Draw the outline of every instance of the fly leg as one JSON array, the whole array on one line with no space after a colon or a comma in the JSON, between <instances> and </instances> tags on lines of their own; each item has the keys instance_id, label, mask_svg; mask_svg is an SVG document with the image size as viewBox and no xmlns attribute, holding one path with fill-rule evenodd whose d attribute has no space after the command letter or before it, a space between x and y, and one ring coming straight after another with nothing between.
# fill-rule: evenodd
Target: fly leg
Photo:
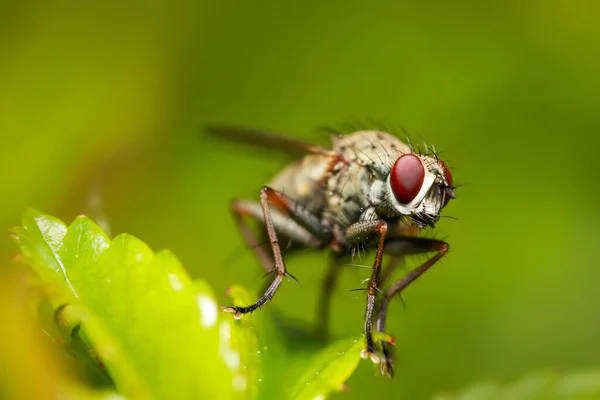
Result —
<instances>
[{"instance_id":1,"label":"fly leg","mask_svg":"<svg viewBox=\"0 0 600 400\"><path fill-rule=\"evenodd\" d=\"M404 259L402 256L392 255L386 265L382 269L381 275L379 281L379 287L385 287L392 275L399 267L403 265ZM383 297L376 302L374 312L377 314L382 302L387 302L387 298ZM404 300L401 298L402 302Z\"/></svg>"},{"instance_id":2,"label":"fly leg","mask_svg":"<svg viewBox=\"0 0 600 400\"><path fill-rule=\"evenodd\" d=\"M249 313L262 306L273 297L285 276L295 279L286 270L276 230L310 247L318 247L325 243L324 239L328 239L328 234L323 228L318 217L305 208L286 197L281 193L265 186L260 193L260 206L252 202L237 201L232 204L237 223L246 241L254 250L265 270L271 272L270 264L274 262L275 277L262 296L253 304L245 307L239 306L233 306L223 307L224 311L234 314L234 318L240 319L243 314ZM248 215L261 220L265 225L272 250L272 259L260 245L256 237L242 219L242 215ZM275 213L271 211L270 204L276 207Z\"/></svg>"},{"instance_id":3,"label":"fly leg","mask_svg":"<svg viewBox=\"0 0 600 400\"><path fill-rule=\"evenodd\" d=\"M371 357L374 362L378 362L378 358L375 354L375 348L372 335L373 311L375 305L375 301L381 274L381 267L387 230L387 222L381 220L365 221L358 222L350 226L346 232L348 242L352 244L362 243L368 240L370 235L374 233L379 233L379 239L371 276L368 285L368 294L364 330L366 347L360 355L364 358Z\"/></svg>"},{"instance_id":4,"label":"fly leg","mask_svg":"<svg viewBox=\"0 0 600 400\"><path fill-rule=\"evenodd\" d=\"M323 338L327 338L328 333L328 327L330 319L330 306L332 294L341 269L341 256L335 253L329 263L328 268L322 283L318 304L317 315L317 335Z\"/></svg>"},{"instance_id":5,"label":"fly leg","mask_svg":"<svg viewBox=\"0 0 600 400\"><path fill-rule=\"evenodd\" d=\"M421 265L411 271L401 279L389 286L385 293L377 314L376 329L381 332L385 331L387 312L389 301L403 290L425 272L447 253L449 246L445 241L426 238L412 237L393 237L386 240L386 252L395 255L420 254L434 252L437 253ZM381 366L382 373L389 376L393 376L393 361L391 352L391 348L387 342L381 342L384 356Z\"/></svg>"},{"instance_id":6,"label":"fly leg","mask_svg":"<svg viewBox=\"0 0 600 400\"><path fill-rule=\"evenodd\" d=\"M383 287L390 277L403 262L403 257L399 256L392 256L387 263L385 267L382 271L380 279L380 285Z\"/></svg>"},{"instance_id":7,"label":"fly leg","mask_svg":"<svg viewBox=\"0 0 600 400\"><path fill-rule=\"evenodd\" d=\"M260 206L261 205L251 201L241 200L235 200L232 204L232 209L237 226L247 244L254 252L265 272L269 273L271 270L271 266L273 263L273 258L264 248L257 238L256 234L248 225L244 218L246 216L257 218L255 215L257 211L262 212Z\"/></svg>"}]
</instances>

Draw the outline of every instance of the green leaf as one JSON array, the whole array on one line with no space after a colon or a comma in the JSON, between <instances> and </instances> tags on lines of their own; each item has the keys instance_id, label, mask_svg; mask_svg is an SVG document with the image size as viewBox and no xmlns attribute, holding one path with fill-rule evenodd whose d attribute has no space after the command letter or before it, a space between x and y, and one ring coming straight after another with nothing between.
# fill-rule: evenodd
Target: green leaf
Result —
<instances>
[{"instance_id":1,"label":"green leaf","mask_svg":"<svg viewBox=\"0 0 600 400\"><path fill-rule=\"evenodd\" d=\"M221 355L234 374L234 388L242 391L246 391L248 398L256 398L262 385L263 379L261 364L261 349L256 332L257 328L256 324L258 319L256 314L250 314L239 320L229 317L229 321L221 326ZM229 293L232 297L234 304L247 304L251 303L248 293L241 286L235 285L229 289Z\"/></svg>"},{"instance_id":2,"label":"green leaf","mask_svg":"<svg viewBox=\"0 0 600 400\"><path fill-rule=\"evenodd\" d=\"M571 373L567 375L561 375L549 372L532 374L525 377L512 384L503 386L488 382L477 384L467 388L457 395L448 395L442 394L435 396L433 400L502 400L506 399L517 400L592 400L600 398L600 370Z\"/></svg>"},{"instance_id":3,"label":"green leaf","mask_svg":"<svg viewBox=\"0 0 600 400\"><path fill-rule=\"evenodd\" d=\"M97 225L85 216L80 216L68 227L57 219L29 209L23 217L22 226L14 230L25 260L36 271L49 295L49 300L64 335L82 343L73 347L100 363L113 381L118 394L128 398L242 398L246 399L291 397L297 399L323 398L333 391L341 389L358 364L364 341L362 337L336 342L315 356L298 380L296 376L286 375L287 367L293 361L283 343L281 332L274 322L268 310L250 314L238 321L219 311L211 288L203 280L191 281L177 258L167 250L155 253L137 238L123 234L111 240ZM229 291L234 304L249 304L256 299L240 286L233 286ZM391 340L390 336L376 333L375 340ZM288 391L287 378L296 383L293 391Z\"/></svg>"},{"instance_id":4,"label":"green leaf","mask_svg":"<svg viewBox=\"0 0 600 400\"><path fill-rule=\"evenodd\" d=\"M229 337L230 349L240 355L239 370L236 371L239 383L248 385L247 392L255 398L279 398L283 389L286 394L287 392L281 385L282 378L288 361L286 349L283 345L281 334L273 322L271 314L267 309L259 312L248 314L239 320L229 319L231 326ZM228 289L228 293L232 298L232 304L247 305L252 304L256 297L250 295L248 291L238 285L233 285Z\"/></svg>"},{"instance_id":5,"label":"green leaf","mask_svg":"<svg viewBox=\"0 0 600 400\"><path fill-rule=\"evenodd\" d=\"M73 328L80 326L79 334L90 348L90 352L99 356L113 380L119 393L130 398L233 398L236 377L219 355L221 327L230 323L230 318L222 322L213 294L208 286L201 282L192 282L175 256L166 251L154 253L141 241L129 235L120 235L111 241L94 222L85 217L78 217L68 228L57 219L29 209L23 217L22 226L14 230L26 262L32 266L52 294L51 303L58 311L57 318Z\"/></svg>"},{"instance_id":6,"label":"green leaf","mask_svg":"<svg viewBox=\"0 0 600 400\"><path fill-rule=\"evenodd\" d=\"M50 282L62 282L66 280L66 272L58 251L67 232L67 226L59 220L50 216L43 215L32 209L27 209L22 218L22 226L13 228L14 236L18 243L24 256L32 267L36 268L36 272L44 279Z\"/></svg>"},{"instance_id":7,"label":"green leaf","mask_svg":"<svg viewBox=\"0 0 600 400\"><path fill-rule=\"evenodd\" d=\"M316 355L310 365L297 383L293 392L292 399L301 400L325 399L332 391L341 391L345 389L344 383L353 373L361 359L360 353L364 348L364 336L341 340L334 343ZM392 338L388 335L384 333L374 332L374 341L383 341L392 342Z\"/></svg>"}]
</instances>

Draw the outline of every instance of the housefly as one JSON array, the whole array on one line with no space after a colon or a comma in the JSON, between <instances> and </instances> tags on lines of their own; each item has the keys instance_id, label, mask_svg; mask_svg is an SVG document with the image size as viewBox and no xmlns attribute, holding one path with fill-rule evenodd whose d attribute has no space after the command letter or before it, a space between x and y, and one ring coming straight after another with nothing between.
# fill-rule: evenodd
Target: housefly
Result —
<instances>
[{"instance_id":1,"label":"housefly","mask_svg":"<svg viewBox=\"0 0 600 400\"><path fill-rule=\"evenodd\" d=\"M249 247L253 250L267 272L274 272L273 281L257 301L249 306L232 305L222 308L237 319L261 307L274 296L285 277L294 278L287 270L282 254L283 237L302 247L317 249L331 249L338 261L345 254L354 254L361 248L368 246L375 248L375 256L368 285L364 328L365 346L361 356L381 363L382 374L393 375L393 366L389 343L375 344L372 333L374 329L384 332L389 301L426 271L448 252L449 245L444 241L418 236L424 228L433 227L440 217L440 212L450 200L455 198L452 175L445 163L433 152L419 150L388 133L377 130L360 130L349 134L333 136L330 149L274 133L237 127L211 126L206 129L214 135L271 149L276 149L296 156L297 160L289 164L266 185L261 188L259 201L235 200L232 204L233 213L238 226ZM399 260L406 255L434 253L429 259L397 281L390 284L386 281ZM272 252L262 247L259 238L249 226L248 219L256 219L265 229ZM325 279L326 286L332 287L341 263L339 261L330 267ZM328 300L321 302L323 316L328 314ZM390 258L390 263L382 268L384 255Z\"/></svg>"}]
</instances>

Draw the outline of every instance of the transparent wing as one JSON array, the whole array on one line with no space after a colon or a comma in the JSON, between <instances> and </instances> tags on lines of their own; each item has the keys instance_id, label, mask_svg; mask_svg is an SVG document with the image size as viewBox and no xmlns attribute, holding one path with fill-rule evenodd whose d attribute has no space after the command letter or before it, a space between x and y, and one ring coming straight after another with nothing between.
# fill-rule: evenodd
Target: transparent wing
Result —
<instances>
[{"instance_id":1,"label":"transparent wing","mask_svg":"<svg viewBox=\"0 0 600 400\"><path fill-rule=\"evenodd\" d=\"M237 142L240 142L267 149L280 151L295 156L302 156L310 153L317 154L330 154L330 151L320 146L302 141L291 137L262 130L248 128L236 126L218 125L207 125L204 130L210 135L221 138Z\"/></svg>"}]
</instances>

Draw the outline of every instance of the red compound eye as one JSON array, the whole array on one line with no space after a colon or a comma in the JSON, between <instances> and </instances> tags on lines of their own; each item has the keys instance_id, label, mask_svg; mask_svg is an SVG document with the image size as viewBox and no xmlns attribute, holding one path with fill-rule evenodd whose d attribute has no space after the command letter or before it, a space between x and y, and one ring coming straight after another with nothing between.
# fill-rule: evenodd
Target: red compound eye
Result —
<instances>
[{"instance_id":1,"label":"red compound eye","mask_svg":"<svg viewBox=\"0 0 600 400\"><path fill-rule=\"evenodd\" d=\"M425 173L423 165L418 157L413 154L404 154L398 158L391 169L390 180L392 190L397 200L402 204L408 204L417 196L423 184Z\"/></svg>"},{"instance_id":2,"label":"red compound eye","mask_svg":"<svg viewBox=\"0 0 600 400\"><path fill-rule=\"evenodd\" d=\"M452 187L452 175L444 162L440 160L437 161L441 164L443 170L444 178L450 187L451 185Z\"/></svg>"}]
</instances>

